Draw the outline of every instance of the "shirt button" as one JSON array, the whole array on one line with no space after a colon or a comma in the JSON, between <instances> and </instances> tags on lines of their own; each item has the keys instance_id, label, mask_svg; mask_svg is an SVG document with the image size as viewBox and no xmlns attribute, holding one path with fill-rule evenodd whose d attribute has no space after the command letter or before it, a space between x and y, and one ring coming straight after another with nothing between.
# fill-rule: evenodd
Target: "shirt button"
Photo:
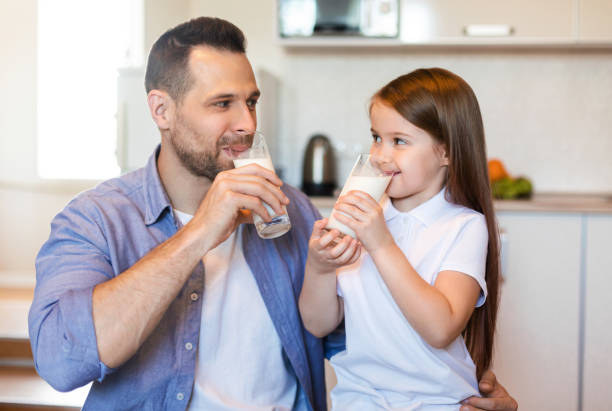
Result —
<instances>
[{"instance_id":1,"label":"shirt button","mask_svg":"<svg viewBox=\"0 0 612 411\"><path fill-rule=\"evenodd\" d=\"M179 392L176 397L178 399L176 400L182 401L184 398L184 394L180 392Z\"/></svg>"},{"instance_id":2,"label":"shirt button","mask_svg":"<svg viewBox=\"0 0 612 411\"><path fill-rule=\"evenodd\" d=\"M193 347L192 343L189 342L185 344L185 348L188 350L191 350Z\"/></svg>"},{"instance_id":3,"label":"shirt button","mask_svg":"<svg viewBox=\"0 0 612 411\"><path fill-rule=\"evenodd\" d=\"M192 301L197 301L199 297L197 293L196 292L192 292L194 293L191 293L190 297Z\"/></svg>"}]
</instances>

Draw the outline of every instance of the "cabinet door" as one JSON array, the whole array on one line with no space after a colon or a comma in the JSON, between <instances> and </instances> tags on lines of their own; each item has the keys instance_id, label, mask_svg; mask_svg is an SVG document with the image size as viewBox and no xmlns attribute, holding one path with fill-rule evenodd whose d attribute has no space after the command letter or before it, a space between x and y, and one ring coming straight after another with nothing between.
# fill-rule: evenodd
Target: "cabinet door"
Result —
<instances>
[{"instance_id":1,"label":"cabinet door","mask_svg":"<svg viewBox=\"0 0 612 411\"><path fill-rule=\"evenodd\" d=\"M610 409L612 402L612 392L609 387L612 380L612 312L610 305L612 289L612 216L589 216L587 221L586 258L585 338L584 343L583 411L596 411Z\"/></svg>"},{"instance_id":2,"label":"cabinet door","mask_svg":"<svg viewBox=\"0 0 612 411\"><path fill-rule=\"evenodd\" d=\"M572 41L574 26L572 16L574 0L519 0L511 1L489 0L403 0L401 4L401 37L404 42L430 44L443 43L477 44L486 43L500 44L507 43L511 44L548 43L566 43Z\"/></svg>"},{"instance_id":3,"label":"cabinet door","mask_svg":"<svg viewBox=\"0 0 612 411\"><path fill-rule=\"evenodd\" d=\"M609 0L579 0L579 41L584 42L608 42L612 41L612 2Z\"/></svg>"},{"instance_id":4,"label":"cabinet door","mask_svg":"<svg viewBox=\"0 0 612 411\"><path fill-rule=\"evenodd\" d=\"M518 401L520 410L577 410L578 398L579 285L581 220L578 214L517 213L499 212L498 216L499 224L506 234L505 254L506 258L505 279L501 288L501 297L496 336L493 369L499 380Z\"/></svg>"}]
</instances>

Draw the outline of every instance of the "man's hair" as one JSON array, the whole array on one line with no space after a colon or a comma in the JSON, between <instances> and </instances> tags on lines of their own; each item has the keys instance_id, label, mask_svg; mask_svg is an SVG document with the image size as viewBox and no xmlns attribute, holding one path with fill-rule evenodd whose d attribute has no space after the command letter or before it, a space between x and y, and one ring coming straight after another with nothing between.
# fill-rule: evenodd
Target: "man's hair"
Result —
<instances>
[{"instance_id":1,"label":"man's hair","mask_svg":"<svg viewBox=\"0 0 612 411\"><path fill-rule=\"evenodd\" d=\"M154 89L166 91L176 102L180 102L185 93L189 90L193 82L188 65L190 52L193 47L200 46L208 46L216 49L238 53L245 53L245 37L241 30L231 23L223 19L207 17L199 17L179 25L165 32L153 45L149 55L145 77L145 86L147 93Z\"/></svg>"}]
</instances>

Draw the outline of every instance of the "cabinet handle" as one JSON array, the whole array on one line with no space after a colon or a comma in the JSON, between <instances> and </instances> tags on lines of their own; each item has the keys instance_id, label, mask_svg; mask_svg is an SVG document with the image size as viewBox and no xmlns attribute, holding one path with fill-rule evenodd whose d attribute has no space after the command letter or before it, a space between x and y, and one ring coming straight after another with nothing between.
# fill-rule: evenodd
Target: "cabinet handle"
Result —
<instances>
[{"instance_id":1,"label":"cabinet handle","mask_svg":"<svg viewBox=\"0 0 612 411\"><path fill-rule=\"evenodd\" d=\"M508 254L508 236L506 230L500 226L499 231L499 241L500 267L501 279L502 283L506 278L507 276Z\"/></svg>"},{"instance_id":2,"label":"cabinet handle","mask_svg":"<svg viewBox=\"0 0 612 411\"><path fill-rule=\"evenodd\" d=\"M463 28L463 35L470 37L508 37L515 34L515 28L509 25L501 24L475 24L473 25L468 25Z\"/></svg>"}]
</instances>

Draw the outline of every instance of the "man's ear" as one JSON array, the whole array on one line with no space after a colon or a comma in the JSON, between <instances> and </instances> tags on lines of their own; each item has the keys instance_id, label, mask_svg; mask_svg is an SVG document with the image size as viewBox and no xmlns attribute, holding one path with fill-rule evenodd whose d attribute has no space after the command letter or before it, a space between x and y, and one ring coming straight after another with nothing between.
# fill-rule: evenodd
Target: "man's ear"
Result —
<instances>
[{"instance_id":1,"label":"man's ear","mask_svg":"<svg viewBox=\"0 0 612 411\"><path fill-rule=\"evenodd\" d=\"M155 89L149 92L147 96L147 101L152 118L160 130L165 130L169 129L174 117L174 101L166 92Z\"/></svg>"}]
</instances>

